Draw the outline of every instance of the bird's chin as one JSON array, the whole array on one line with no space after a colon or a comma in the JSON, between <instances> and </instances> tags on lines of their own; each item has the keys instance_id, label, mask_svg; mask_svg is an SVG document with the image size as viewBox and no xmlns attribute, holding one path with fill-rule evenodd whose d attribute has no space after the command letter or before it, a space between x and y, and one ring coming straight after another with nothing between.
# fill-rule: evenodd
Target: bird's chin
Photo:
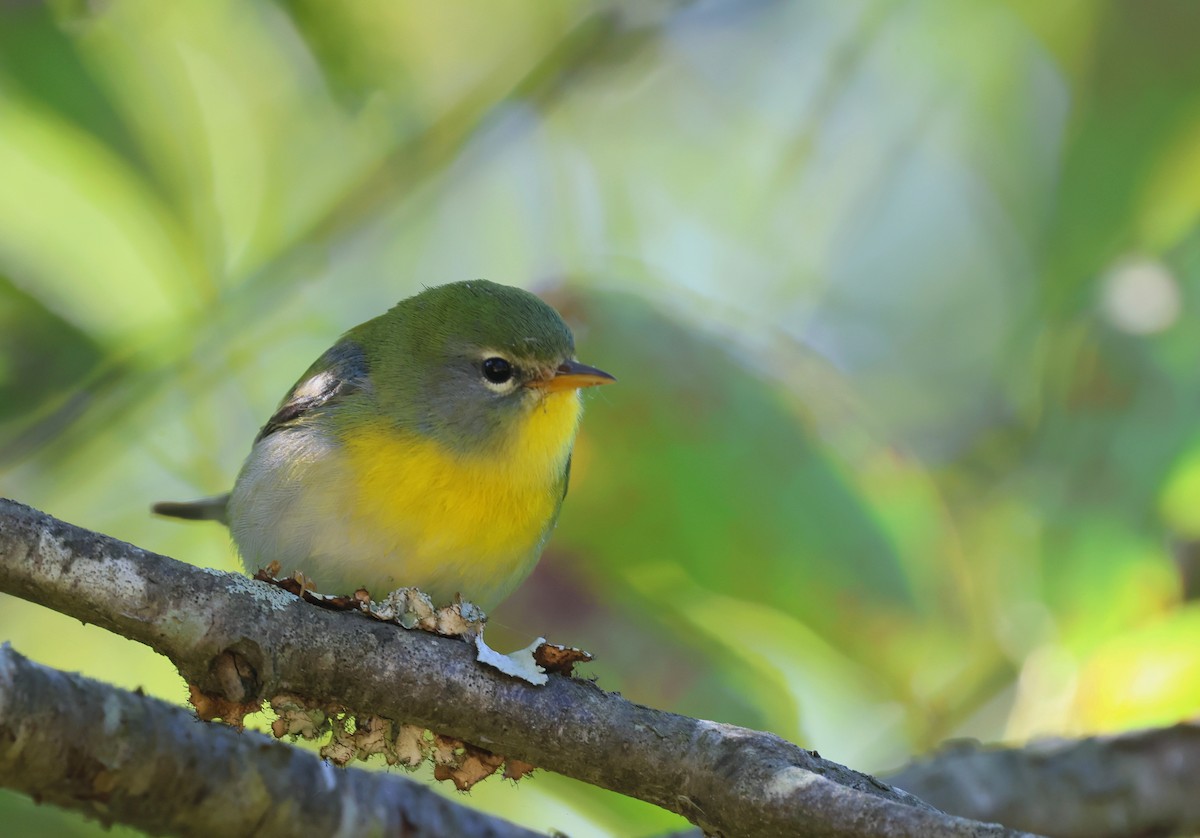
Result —
<instances>
[{"instance_id":1,"label":"bird's chin","mask_svg":"<svg viewBox=\"0 0 1200 838\"><path fill-rule=\"evenodd\" d=\"M561 405L572 400L577 401L581 400L580 390L576 389L568 389L552 390L544 388L531 387L526 390L523 402L530 410Z\"/></svg>"}]
</instances>

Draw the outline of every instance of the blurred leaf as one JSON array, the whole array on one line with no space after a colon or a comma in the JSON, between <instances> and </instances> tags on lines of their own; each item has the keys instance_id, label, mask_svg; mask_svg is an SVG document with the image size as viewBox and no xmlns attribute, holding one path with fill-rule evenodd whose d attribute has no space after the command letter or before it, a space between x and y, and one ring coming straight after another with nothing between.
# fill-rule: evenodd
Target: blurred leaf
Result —
<instances>
[{"instance_id":1,"label":"blurred leaf","mask_svg":"<svg viewBox=\"0 0 1200 838\"><path fill-rule=\"evenodd\" d=\"M157 323L171 322L198 302L197 276L187 258L187 237L173 222L146 183L118 157L84 133L31 103L11 98L0 98L0 171L4 172L5 189L0 190L0 255L11 279L54 309L93 336L107 340L125 339ZM30 211L35 195L37 211Z\"/></svg>"},{"instance_id":2,"label":"blurred leaf","mask_svg":"<svg viewBox=\"0 0 1200 838\"><path fill-rule=\"evenodd\" d=\"M1134 5L1106 4L1088 73L1080 81L1080 103L1064 163L1058 211L1048 232L1047 273L1056 279L1044 285L1044 293L1053 311L1064 312L1076 305L1088 282L1124 248L1149 245L1179 227L1179 221L1160 214L1147 230L1153 235L1143 237L1131 221L1145 208L1154 216L1162 211L1160 207L1143 203L1148 180L1163 199L1161 166L1175 162L1185 137L1192 136L1200 102L1200 59L1187 32L1200 23L1200 6L1161 0Z\"/></svg>"},{"instance_id":3,"label":"blurred leaf","mask_svg":"<svg viewBox=\"0 0 1200 838\"><path fill-rule=\"evenodd\" d=\"M65 394L72 387L76 387L104 356L102 348L86 334L45 307L37 300L14 286L0 275L0 449L7 444L4 431L19 417L34 414L53 397Z\"/></svg>"},{"instance_id":4,"label":"blurred leaf","mask_svg":"<svg viewBox=\"0 0 1200 838\"><path fill-rule=\"evenodd\" d=\"M1114 730L1171 724L1181 719L1193 717L1200 704L1200 609L1188 605L1138 630L1125 632L1097 649L1081 663L1075 695L1076 728L1083 731Z\"/></svg>"},{"instance_id":5,"label":"blurred leaf","mask_svg":"<svg viewBox=\"0 0 1200 838\"><path fill-rule=\"evenodd\" d=\"M874 603L891 607L911 602L911 591L891 544L838 466L828 460L780 395L738 363L711 338L701 337L630 296L591 296L559 304L579 327L588 360L616 374L620 392L600 392L590 401L588 422L575 461L576 486L560 539L566 546L601 553L609 573L668 555L709 590L799 609L821 626L856 617L846 612L836 615L824 607L832 596L847 597L841 604L854 613ZM599 469L600 461L620 462L621 469Z\"/></svg>"},{"instance_id":6,"label":"blurred leaf","mask_svg":"<svg viewBox=\"0 0 1200 838\"><path fill-rule=\"evenodd\" d=\"M80 130L92 133L97 140L125 156L131 165L139 165L138 151L106 93L93 77L75 39L64 33L56 17L46 3L0 5L0 76L11 81L24 99L37 101L43 106L54 110Z\"/></svg>"},{"instance_id":7,"label":"blurred leaf","mask_svg":"<svg viewBox=\"0 0 1200 838\"><path fill-rule=\"evenodd\" d=\"M86 819L81 815L36 802L6 789L0 789L0 816L8 833L17 836L53 835L62 838L133 838L144 833L119 825L108 826Z\"/></svg>"}]
</instances>

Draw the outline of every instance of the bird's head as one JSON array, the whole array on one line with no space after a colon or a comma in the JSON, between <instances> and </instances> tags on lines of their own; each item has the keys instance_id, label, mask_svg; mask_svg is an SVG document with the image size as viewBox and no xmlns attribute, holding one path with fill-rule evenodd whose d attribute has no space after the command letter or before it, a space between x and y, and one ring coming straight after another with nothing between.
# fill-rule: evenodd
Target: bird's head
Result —
<instances>
[{"instance_id":1,"label":"bird's head","mask_svg":"<svg viewBox=\"0 0 1200 838\"><path fill-rule=\"evenodd\" d=\"M557 311L529 292L479 279L434 287L405 300L381 316L348 334L364 347L379 404L402 428L428 435L457 450L477 450L503 443L503 438L540 407L578 398L578 389L612 382L612 375L574 360L574 338Z\"/></svg>"}]
</instances>

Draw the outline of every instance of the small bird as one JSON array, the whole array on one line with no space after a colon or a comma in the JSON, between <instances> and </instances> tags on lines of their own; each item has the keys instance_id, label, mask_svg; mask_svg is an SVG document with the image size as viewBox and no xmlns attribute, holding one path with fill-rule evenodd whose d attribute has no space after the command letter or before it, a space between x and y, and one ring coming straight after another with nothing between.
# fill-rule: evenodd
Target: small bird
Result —
<instances>
[{"instance_id":1,"label":"small bird","mask_svg":"<svg viewBox=\"0 0 1200 838\"><path fill-rule=\"evenodd\" d=\"M152 508L162 516L225 522L248 570L278 562L285 574L300 570L323 593L349 593L363 586L377 596L403 586L416 586L444 606L458 594L487 611L503 599L532 571L555 524L568 487L572 449L582 411L579 389L615 381L612 375L574 360L574 335L554 308L524 290L480 280L431 287L347 332L304 373L259 432L230 494L188 503L162 502Z\"/></svg>"}]
</instances>

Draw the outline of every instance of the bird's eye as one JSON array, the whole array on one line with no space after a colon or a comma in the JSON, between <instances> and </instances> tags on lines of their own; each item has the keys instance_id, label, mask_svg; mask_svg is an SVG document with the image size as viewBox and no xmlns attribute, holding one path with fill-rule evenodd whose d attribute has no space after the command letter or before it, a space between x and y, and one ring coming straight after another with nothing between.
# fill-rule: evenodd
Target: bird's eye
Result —
<instances>
[{"instance_id":1,"label":"bird's eye","mask_svg":"<svg viewBox=\"0 0 1200 838\"><path fill-rule=\"evenodd\" d=\"M483 373L485 378L490 382L494 384L502 384L508 381L512 378L514 370L510 362L503 358L499 357L489 357L483 361Z\"/></svg>"}]
</instances>

